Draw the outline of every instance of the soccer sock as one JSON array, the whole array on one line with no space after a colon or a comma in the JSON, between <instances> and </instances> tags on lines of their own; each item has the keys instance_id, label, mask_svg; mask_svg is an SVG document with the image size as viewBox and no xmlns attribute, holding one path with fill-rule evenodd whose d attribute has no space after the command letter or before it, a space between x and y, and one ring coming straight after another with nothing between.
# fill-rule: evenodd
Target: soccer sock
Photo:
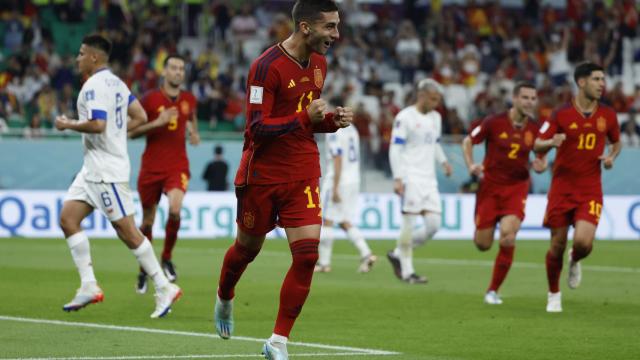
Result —
<instances>
[{"instance_id":1,"label":"soccer sock","mask_svg":"<svg viewBox=\"0 0 640 360\"><path fill-rule=\"evenodd\" d=\"M488 289L488 291L497 291L503 282L512 264L515 247L508 247L500 246L499 251L496 257L494 265L492 279Z\"/></svg>"},{"instance_id":2,"label":"soccer sock","mask_svg":"<svg viewBox=\"0 0 640 360\"><path fill-rule=\"evenodd\" d=\"M346 232L349 239L354 245L358 249L361 258L364 258L370 256L372 252L365 240L364 237L357 227L351 226Z\"/></svg>"},{"instance_id":3,"label":"soccer sock","mask_svg":"<svg viewBox=\"0 0 640 360\"><path fill-rule=\"evenodd\" d=\"M165 240L162 255L162 260L171 260L173 248L174 248L176 243L177 239L178 232L180 228L181 218L174 218L170 216L166 224L165 233Z\"/></svg>"},{"instance_id":4,"label":"soccer sock","mask_svg":"<svg viewBox=\"0 0 640 360\"><path fill-rule=\"evenodd\" d=\"M90 246L88 238L84 231L81 231L70 236L66 240L75 264L78 270L82 284L93 282L93 283L97 283L93 270L90 252Z\"/></svg>"},{"instance_id":5,"label":"soccer sock","mask_svg":"<svg viewBox=\"0 0 640 360\"><path fill-rule=\"evenodd\" d=\"M250 262L251 263L255 258L260 250L253 250L246 247L241 244L236 240L232 246L227 251L224 258L219 279L218 296L223 300L230 300L234 298L234 289L242 274Z\"/></svg>"},{"instance_id":6,"label":"soccer sock","mask_svg":"<svg viewBox=\"0 0 640 360\"><path fill-rule=\"evenodd\" d=\"M399 258L401 265L402 277L406 278L415 272L413 265L412 242L412 233L415 215L403 214L403 219L401 227L400 235L398 239L397 246L399 250Z\"/></svg>"},{"instance_id":7,"label":"soccer sock","mask_svg":"<svg viewBox=\"0 0 640 360\"><path fill-rule=\"evenodd\" d=\"M271 337L269 339L270 342L275 343L281 343L286 345L288 340L288 338L284 336L276 335L278 334L273 333Z\"/></svg>"},{"instance_id":8,"label":"soccer sock","mask_svg":"<svg viewBox=\"0 0 640 360\"><path fill-rule=\"evenodd\" d=\"M441 214L435 213L428 213L423 216L424 227L414 231L412 238L412 244L413 248L415 248L423 245L429 240L436 234L440 227L441 221Z\"/></svg>"},{"instance_id":9,"label":"soccer sock","mask_svg":"<svg viewBox=\"0 0 640 360\"><path fill-rule=\"evenodd\" d=\"M319 240L315 239L301 239L290 244L291 251L293 260L290 268L284 280L280 294L280 302L278 314L273 333L288 338L291 330L296 319L300 313L310 290L314 266L318 259L318 250Z\"/></svg>"},{"instance_id":10,"label":"soccer sock","mask_svg":"<svg viewBox=\"0 0 640 360\"><path fill-rule=\"evenodd\" d=\"M332 249L334 238L334 231L333 226L323 226L321 230L320 242L319 249L319 259L318 263L323 266L329 266L331 262Z\"/></svg>"},{"instance_id":11,"label":"soccer sock","mask_svg":"<svg viewBox=\"0 0 640 360\"><path fill-rule=\"evenodd\" d=\"M153 251L153 247L146 237L142 241L138 248L131 250L140 265L147 275L148 274L154 282L156 289L162 288L169 284L169 281L161 270L160 265Z\"/></svg>"},{"instance_id":12,"label":"soccer sock","mask_svg":"<svg viewBox=\"0 0 640 360\"><path fill-rule=\"evenodd\" d=\"M553 256L552 252L548 250L546 257L546 264L547 276L549 288L549 292L554 293L559 292L559 282L560 276L562 269L563 263L562 256L558 257Z\"/></svg>"}]
</instances>

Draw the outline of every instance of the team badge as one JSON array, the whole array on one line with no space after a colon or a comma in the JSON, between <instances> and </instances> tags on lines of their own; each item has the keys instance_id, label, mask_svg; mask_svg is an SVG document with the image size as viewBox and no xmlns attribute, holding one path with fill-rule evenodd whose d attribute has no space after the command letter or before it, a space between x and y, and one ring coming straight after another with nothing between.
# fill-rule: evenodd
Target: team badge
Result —
<instances>
[{"instance_id":1,"label":"team badge","mask_svg":"<svg viewBox=\"0 0 640 360\"><path fill-rule=\"evenodd\" d=\"M530 131L526 131L525 133L524 140L526 146L528 147L532 146L533 142L533 135Z\"/></svg>"},{"instance_id":2,"label":"team badge","mask_svg":"<svg viewBox=\"0 0 640 360\"><path fill-rule=\"evenodd\" d=\"M607 128L606 118L605 120L605 118L601 116L602 117L598 117L597 122L597 130L601 132L605 132Z\"/></svg>"},{"instance_id":3,"label":"team badge","mask_svg":"<svg viewBox=\"0 0 640 360\"><path fill-rule=\"evenodd\" d=\"M314 70L314 83L317 88L321 89L323 86L323 77L321 69L317 68L315 69Z\"/></svg>"},{"instance_id":4,"label":"team badge","mask_svg":"<svg viewBox=\"0 0 640 360\"><path fill-rule=\"evenodd\" d=\"M254 228L255 224L255 215L251 212L245 212L243 216L243 222L244 226L250 229Z\"/></svg>"},{"instance_id":5,"label":"team badge","mask_svg":"<svg viewBox=\"0 0 640 360\"><path fill-rule=\"evenodd\" d=\"M183 115L188 115L190 111L190 107L188 102L186 101L182 101L180 104L180 109Z\"/></svg>"}]
</instances>

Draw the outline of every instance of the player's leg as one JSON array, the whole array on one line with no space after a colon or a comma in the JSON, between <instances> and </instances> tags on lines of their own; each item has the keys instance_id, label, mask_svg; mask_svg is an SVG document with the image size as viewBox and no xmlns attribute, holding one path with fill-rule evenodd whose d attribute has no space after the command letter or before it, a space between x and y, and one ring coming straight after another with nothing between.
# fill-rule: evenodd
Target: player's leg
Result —
<instances>
[{"instance_id":1,"label":"player's leg","mask_svg":"<svg viewBox=\"0 0 640 360\"><path fill-rule=\"evenodd\" d=\"M334 228L333 230L334 222L326 217L323 221L323 225L321 231L319 249L319 259L314 269L315 273L316 272L326 273L331 271L331 266L330 268L331 260L332 248L334 240ZM326 207L324 211L327 211Z\"/></svg>"},{"instance_id":2,"label":"player's leg","mask_svg":"<svg viewBox=\"0 0 640 360\"><path fill-rule=\"evenodd\" d=\"M414 248L419 247L424 245L427 241L432 239L440 228L441 223L442 219L441 213L433 211L423 211L422 216L424 226L418 230L413 230L412 243Z\"/></svg>"},{"instance_id":3,"label":"player's leg","mask_svg":"<svg viewBox=\"0 0 640 360\"><path fill-rule=\"evenodd\" d=\"M165 230L165 238L162 255L162 267L168 279L173 282L177 280L177 274L172 259L172 253L177 241L178 232L180 228L181 220L181 211L185 192L178 188L173 188L166 193L169 201L169 214Z\"/></svg>"},{"instance_id":4,"label":"player's leg","mask_svg":"<svg viewBox=\"0 0 640 360\"><path fill-rule=\"evenodd\" d=\"M138 180L138 191L142 209L142 222L140 226L140 230L145 237L151 242L153 242L153 233L152 231L157 211L157 205L161 197L163 180L161 177L141 171ZM147 290L147 275L144 270L140 267L136 283L136 292L139 294L145 294Z\"/></svg>"},{"instance_id":5,"label":"player's leg","mask_svg":"<svg viewBox=\"0 0 640 360\"><path fill-rule=\"evenodd\" d=\"M485 252L483 251L488 251L491 247L494 240L495 226L491 226L491 227L479 229L481 228L476 228L474 235L474 243L479 250Z\"/></svg>"},{"instance_id":6,"label":"player's leg","mask_svg":"<svg viewBox=\"0 0 640 360\"><path fill-rule=\"evenodd\" d=\"M520 218L514 215L506 215L500 219L500 229L499 250L495 260L491 282L485 296L485 302L492 304L501 304L502 300L497 295L498 290L506 277L509 271L513 261L513 256L515 248L515 238L521 224Z\"/></svg>"},{"instance_id":7,"label":"player's leg","mask_svg":"<svg viewBox=\"0 0 640 360\"><path fill-rule=\"evenodd\" d=\"M93 211L93 207L84 201L76 200L67 200L64 203L61 213L60 224L66 239L72 257L80 276L81 285L73 299L62 307L64 311L76 311L90 304L103 301L104 296L102 290L98 287L92 265L89 240L86 234L81 227L81 221Z\"/></svg>"},{"instance_id":8,"label":"player's leg","mask_svg":"<svg viewBox=\"0 0 640 360\"><path fill-rule=\"evenodd\" d=\"M373 264L377 261L377 257L373 254L364 237L360 231L357 227L352 225L350 221L342 221L339 225L346 233L348 238L358 251L360 256L360 263L357 271L361 273L366 273L370 271Z\"/></svg>"},{"instance_id":9,"label":"player's leg","mask_svg":"<svg viewBox=\"0 0 640 360\"><path fill-rule=\"evenodd\" d=\"M568 226L563 227L551 228L551 243L549 251L547 253L545 262L546 266L547 276L549 291L548 295L547 312L562 312L561 299L561 294L559 286L559 281L563 264L563 255L566 247L568 232Z\"/></svg>"},{"instance_id":10,"label":"player's leg","mask_svg":"<svg viewBox=\"0 0 640 360\"><path fill-rule=\"evenodd\" d=\"M568 286L572 289L577 288L581 282L582 274L580 260L588 256L592 250L596 231L597 225L591 222L584 220L577 220L575 226L575 230L574 234L573 245L569 253L569 263Z\"/></svg>"}]
</instances>

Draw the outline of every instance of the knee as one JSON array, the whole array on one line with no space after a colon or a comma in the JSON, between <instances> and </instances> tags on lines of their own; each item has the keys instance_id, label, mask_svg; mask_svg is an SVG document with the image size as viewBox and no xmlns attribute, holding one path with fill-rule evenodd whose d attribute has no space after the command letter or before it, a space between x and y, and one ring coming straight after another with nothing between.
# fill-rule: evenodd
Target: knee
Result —
<instances>
[{"instance_id":1,"label":"knee","mask_svg":"<svg viewBox=\"0 0 640 360\"><path fill-rule=\"evenodd\" d=\"M562 257L566 248L566 242L552 242L551 246L549 251L553 254L554 257Z\"/></svg>"},{"instance_id":2,"label":"knee","mask_svg":"<svg viewBox=\"0 0 640 360\"><path fill-rule=\"evenodd\" d=\"M76 223L76 221L64 216L63 215L60 219L59 224L64 233L68 236L69 235L78 232L80 229L80 224Z\"/></svg>"},{"instance_id":3,"label":"knee","mask_svg":"<svg viewBox=\"0 0 640 360\"><path fill-rule=\"evenodd\" d=\"M578 240L577 238L574 242L573 247L573 251L578 254L582 257L584 257L588 255L592 250L592 245L587 242L580 242L576 240Z\"/></svg>"},{"instance_id":4,"label":"knee","mask_svg":"<svg viewBox=\"0 0 640 360\"><path fill-rule=\"evenodd\" d=\"M515 246L515 242L516 234L512 232L507 233L501 234L500 241L500 245L504 247L511 247Z\"/></svg>"},{"instance_id":5,"label":"knee","mask_svg":"<svg viewBox=\"0 0 640 360\"><path fill-rule=\"evenodd\" d=\"M426 216L426 221L425 221L427 229L428 235L432 236L440 229L442 218L440 214L431 214Z\"/></svg>"},{"instance_id":6,"label":"knee","mask_svg":"<svg viewBox=\"0 0 640 360\"><path fill-rule=\"evenodd\" d=\"M318 251L317 250L313 252L308 252L296 254L294 254L293 258L293 262L294 262L298 265L305 268L309 268L313 269L317 262L319 257Z\"/></svg>"},{"instance_id":7,"label":"knee","mask_svg":"<svg viewBox=\"0 0 640 360\"><path fill-rule=\"evenodd\" d=\"M491 247L491 244L489 243L484 242L479 239L477 238L479 237L475 237L474 240L474 244L476 245L477 249L484 252L484 251L488 251Z\"/></svg>"},{"instance_id":8,"label":"knee","mask_svg":"<svg viewBox=\"0 0 640 360\"><path fill-rule=\"evenodd\" d=\"M178 210L170 209L169 214L169 218L174 221L179 221L181 218L181 214L179 208Z\"/></svg>"}]
</instances>

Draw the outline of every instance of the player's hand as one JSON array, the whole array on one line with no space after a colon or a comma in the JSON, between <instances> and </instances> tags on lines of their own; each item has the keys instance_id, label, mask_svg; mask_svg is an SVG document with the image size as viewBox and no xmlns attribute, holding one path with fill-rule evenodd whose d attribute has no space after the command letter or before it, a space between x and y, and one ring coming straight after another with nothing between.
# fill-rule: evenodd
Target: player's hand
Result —
<instances>
[{"instance_id":1,"label":"player's hand","mask_svg":"<svg viewBox=\"0 0 640 360\"><path fill-rule=\"evenodd\" d=\"M200 144L200 137L199 133L195 133L191 132L189 136L189 141L191 145L196 146Z\"/></svg>"},{"instance_id":2,"label":"player's hand","mask_svg":"<svg viewBox=\"0 0 640 360\"><path fill-rule=\"evenodd\" d=\"M61 131L67 129L69 124L70 124L70 120L65 116L67 115L59 115L61 116L56 116L55 123L55 125L56 129Z\"/></svg>"},{"instance_id":3,"label":"player's hand","mask_svg":"<svg viewBox=\"0 0 640 360\"><path fill-rule=\"evenodd\" d=\"M404 184L401 179L396 179L395 178L393 188L394 186L394 192L400 196L403 196L404 192Z\"/></svg>"},{"instance_id":4,"label":"player's hand","mask_svg":"<svg viewBox=\"0 0 640 360\"><path fill-rule=\"evenodd\" d=\"M613 157L605 155L601 155L599 158L602 162L605 169L608 170L612 168L613 167L614 159Z\"/></svg>"},{"instance_id":5,"label":"player's hand","mask_svg":"<svg viewBox=\"0 0 640 360\"><path fill-rule=\"evenodd\" d=\"M338 191L334 189L332 196L332 202L335 203L339 203L341 202L341 198Z\"/></svg>"},{"instance_id":6,"label":"player's hand","mask_svg":"<svg viewBox=\"0 0 640 360\"><path fill-rule=\"evenodd\" d=\"M469 168L469 172L472 176L473 175L480 177L484 170L484 166L481 164L472 164Z\"/></svg>"},{"instance_id":7,"label":"player's hand","mask_svg":"<svg viewBox=\"0 0 640 360\"><path fill-rule=\"evenodd\" d=\"M443 166L443 170L445 174L445 176L450 177L451 177L453 171L451 165L447 162L445 162L441 165Z\"/></svg>"},{"instance_id":8,"label":"player's hand","mask_svg":"<svg viewBox=\"0 0 640 360\"><path fill-rule=\"evenodd\" d=\"M547 168L548 164L546 158L543 159L539 158L535 158L532 163L532 167L536 173L543 173Z\"/></svg>"},{"instance_id":9,"label":"player's hand","mask_svg":"<svg viewBox=\"0 0 640 360\"><path fill-rule=\"evenodd\" d=\"M171 120L171 119L176 117L179 115L178 112L177 108L173 107L172 108L166 109L161 112L158 117L156 121L157 127L161 127L168 124Z\"/></svg>"},{"instance_id":10,"label":"player's hand","mask_svg":"<svg viewBox=\"0 0 640 360\"><path fill-rule=\"evenodd\" d=\"M315 99L308 105L307 112L312 123L318 123L322 122L327 111L328 105L326 101L322 99Z\"/></svg>"},{"instance_id":11,"label":"player's hand","mask_svg":"<svg viewBox=\"0 0 640 360\"><path fill-rule=\"evenodd\" d=\"M337 126L341 128L344 128L350 126L353 121L353 112L352 108L348 107L336 107L336 111L334 115L334 120Z\"/></svg>"},{"instance_id":12,"label":"player's hand","mask_svg":"<svg viewBox=\"0 0 640 360\"><path fill-rule=\"evenodd\" d=\"M551 146L558 148L564 141L566 139L566 135L564 134L555 134L551 140Z\"/></svg>"}]
</instances>

